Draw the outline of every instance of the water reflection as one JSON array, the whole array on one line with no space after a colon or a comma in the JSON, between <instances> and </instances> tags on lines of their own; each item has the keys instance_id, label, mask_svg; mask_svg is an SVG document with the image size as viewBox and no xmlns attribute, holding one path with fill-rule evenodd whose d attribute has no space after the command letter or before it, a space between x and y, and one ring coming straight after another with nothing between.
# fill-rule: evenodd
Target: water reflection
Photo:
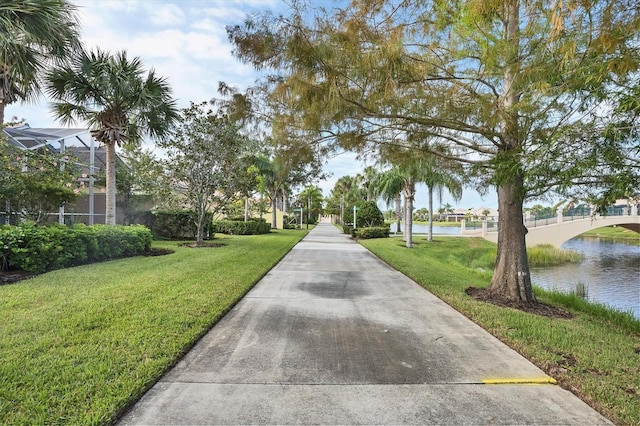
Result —
<instances>
[{"instance_id":1,"label":"water reflection","mask_svg":"<svg viewBox=\"0 0 640 426\"><path fill-rule=\"evenodd\" d=\"M631 245L606 241L597 239L576 238L566 242L561 248L581 252L584 256L584 261L579 264L570 264L545 268L532 268L532 280L534 284L547 289L555 289L567 292L575 291L580 283L584 284L588 292L588 300L609 305L621 311L630 311L636 318L640 319L640 247Z\"/></svg>"},{"instance_id":2,"label":"water reflection","mask_svg":"<svg viewBox=\"0 0 640 426\"><path fill-rule=\"evenodd\" d=\"M458 226L439 226L433 225L433 235L460 235L462 229ZM413 234L428 234L428 225L418 224L414 224L412 228ZM390 223L390 232L393 234L396 230L396 223ZM401 230L402 232L405 224L401 224Z\"/></svg>"}]
</instances>

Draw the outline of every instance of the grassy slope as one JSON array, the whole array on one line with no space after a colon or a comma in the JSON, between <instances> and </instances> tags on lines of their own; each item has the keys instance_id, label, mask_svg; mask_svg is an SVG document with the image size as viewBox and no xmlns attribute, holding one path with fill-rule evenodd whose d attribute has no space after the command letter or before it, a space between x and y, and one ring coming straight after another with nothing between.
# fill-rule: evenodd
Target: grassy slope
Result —
<instances>
[{"instance_id":1,"label":"grassy slope","mask_svg":"<svg viewBox=\"0 0 640 426\"><path fill-rule=\"evenodd\" d=\"M618 226L614 227L611 226L607 227L602 227L588 231L581 235L581 237L594 238L600 238L617 242L623 242L627 244L631 244L640 246L640 234L634 231Z\"/></svg>"},{"instance_id":2,"label":"grassy slope","mask_svg":"<svg viewBox=\"0 0 640 426\"><path fill-rule=\"evenodd\" d=\"M167 256L131 258L51 272L17 284L0 286L0 316L2 320L0 345L0 424L42 424L46 423L89 424L109 423L131 401L136 399L268 271L306 232L280 231L261 236L225 237L215 240L226 245L219 248L186 248L174 243L158 243L153 246L173 248L176 252Z\"/></svg>"},{"instance_id":3,"label":"grassy slope","mask_svg":"<svg viewBox=\"0 0 640 426\"><path fill-rule=\"evenodd\" d=\"M391 265L413 279L512 347L558 380L561 385L573 391L616 423L634 425L640 424L640 323L629 315L618 313L582 302L579 298L535 290L539 300L562 307L576 316L569 320L553 319L504 308L477 301L466 295L464 291L468 286L487 287L491 277L490 267L495 251L495 245L480 239L456 238L439 238L433 244L420 237L414 249L405 249L401 241L393 239L363 240L362 244Z\"/></svg>"}]
</instances>

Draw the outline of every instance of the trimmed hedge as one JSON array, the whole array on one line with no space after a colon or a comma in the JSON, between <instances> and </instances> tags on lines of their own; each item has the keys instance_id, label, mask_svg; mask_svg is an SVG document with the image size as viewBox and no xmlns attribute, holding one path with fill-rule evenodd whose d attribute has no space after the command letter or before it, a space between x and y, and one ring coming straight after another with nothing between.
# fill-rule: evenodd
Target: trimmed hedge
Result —
<instances>
[{"instance_id":1,"label":"trimmed hedge","mask_svg":"<svg viewBox=\"0 0 640 426\"><path fill-rule=\"evenodd\" d=\"M372 227L358 228L354 230L352 235L356 238L359 239L388 238L390 230L388 226L386 227Z\"/></svg>"},{"instance_id":2,"label":"trimmed hedge","mask_svg":"<svg viewBox=\"0 0 640 426\"><path fill-rule=\"evenodd\" d=\"M0 226L0 269L20 269L25 271L39 273L55 269L124 257L139 255L149 251L151 247L152 233L145 226L116 226L98 225L88 226L81 224L70 226L59 225L39 226L27 224L19 226Z\"/></svg>"},{"instance_id":3,"label":"trimmed hedge","mask_svg":"<svg viewBox=\"0 0 640 426\"><path fill-rule=\"evenodd\" d=\"M251 219L245 223L244 220L225 220L213 222L213 232L218 233L236 235L256 235L269 233L271 225L263 219Z\"/></svg>"},{"instance_id":4,"label":"trimmed hedge","mask_svg":"<svg viewBox=\"0 0 640 426\"><path fill-rule=\"evenodd\" d=\"M153 212L153 220L150 227L153 233L159 238L173 240L184 240L195 239L197 234L196 215L195 211L184 210L182 211L157 211ZM206 239L211 238L215 232L211 226L213 217L212 213L206 213L205 226L204 233Z\"/></svg>"}]
</instances>

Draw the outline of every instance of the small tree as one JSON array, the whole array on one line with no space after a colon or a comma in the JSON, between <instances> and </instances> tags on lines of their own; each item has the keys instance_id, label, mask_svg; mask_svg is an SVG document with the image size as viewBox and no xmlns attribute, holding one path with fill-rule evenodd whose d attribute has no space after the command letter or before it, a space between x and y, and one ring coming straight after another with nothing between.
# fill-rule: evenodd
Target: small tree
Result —
<instances>
[{"instance_id":1,"label":"small tree","mask_svg":"<svg viewBox=\"0 0 640 426\"><path fill-rule=\"evenodd\" d=\"M79 192L75 178L78 169L69 160L68 156L51 153L47 151L37 152L16 149L0 139L0 148L3 153L0 157L0 206L9 215L14 215L21 219L30 219L37 223L46 221L48 214L54 212L66 203L75 201Z\"/></svg>"},{"instance_id":2,"label":"small tree","mask_svg":"<svg viewBox=\"0 0 640 426\"><path fill-rule=\"evenodd\" d=\"M192 102L190 107L183 110L183 119L174 138L160 145L167 150L166 167L168 171L170 186L175 192L174 197L168 202L174 206L180 206L194 210L197 232L196 245L203 245L205 224L208 213L218 213L224 210L233 199L237 197L247 168L245 162L238 160L243 156L247 139L240 135L238 127L225 116L221 116L208 107L207 102L196 104Z\"/></svg>"},{"instance_id":3,"label":"small tree","mask_svg":"<svg viewBox=\"0 0 640 426\"><path fill-rule=\"evenodd\" d=\"M376 202L372 201L365 201L363 202L356 203L357 210L356 217L358 228L367 227L373 227L384 226L385 223L383 214L377 206ZM347 220L352 223L354 222L353 209L353 205L346 214Z\"/></svg>"}]
</instances>

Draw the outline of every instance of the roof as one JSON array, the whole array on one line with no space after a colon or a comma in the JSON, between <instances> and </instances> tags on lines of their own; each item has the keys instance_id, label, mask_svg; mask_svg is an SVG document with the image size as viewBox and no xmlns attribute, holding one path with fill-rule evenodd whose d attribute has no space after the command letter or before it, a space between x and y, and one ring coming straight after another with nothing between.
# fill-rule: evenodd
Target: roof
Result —
<instances>
[{"instance_id":1,"label":"roof","mask_svg":"<svg viewBox=\"0 0 640 426\"><path fill-rule=\"evenodd\" d=\"M88 166L92 164L91 157L91 146L93 143L94 149L94 170L104 170L106 163L106 152L104 146L96 146L96 142L88 129L80 128L32 128L28 124L17 127L7 127L2 130L8 137L8 143L20 149L36 151L42 149L46 149L52 152L59 153L63 151L72 155L77 159L79 165L84 166ZM119 164L125 164L118 155L115 155Z\"/></svg>"},{"instance_id":2,"label":"roof","mask_svg":"<svg viewBox=\"0 0 640 426\"><path fill-rule=\"evenodd\" d=\"M28 125L19 127L7 127L2 130L8 137L8 142L15 147L22 149L35 150L45 147L53 151L58 151L60 143L69 139L78 139L86 146L85 142L91 138L90 133L87 129L75 128L31 128Z\"/></svg>"}]
</instances>

